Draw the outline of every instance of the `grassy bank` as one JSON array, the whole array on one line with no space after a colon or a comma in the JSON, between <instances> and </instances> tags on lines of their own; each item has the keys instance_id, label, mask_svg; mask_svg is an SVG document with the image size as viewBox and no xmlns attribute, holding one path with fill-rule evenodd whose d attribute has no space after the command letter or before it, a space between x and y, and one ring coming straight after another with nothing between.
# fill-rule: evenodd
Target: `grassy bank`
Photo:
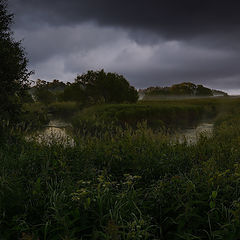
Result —
<instances>
[{"instance_id":1,"label":"grassy bank","mask_svg":"<svg viewBox=\"0 0 240 240\"><path fill-rule=\"evenodd\" d=\"M54 118L61 118L65 120L69 121L74 114L82 108L81 104L80 104L76 102L72 102L68 101L69 102L59 102L51 103L47 108L49 113L53 115Z\"/></svg>"},{"instance_id":2,"label":"grassy bank","mask_svg":"<svg viewBox=\"0 0 240 240\"><path fill-rule=\"evenodd\" d=\"M202 121L206 121L213 120L220 115L232 113L237 110L240 103L240 98L222 97L220 98L205 98L183 99L162 99L159 101L140 101L135 104L101 104L83 108L82 104L75 102L56 102L45 106L39 103L27 104L25 105L26 113L23 120L26 124L35 129L49 121L49 118L54 119L63 119L64 121L71 122L74 128L74 131L89 132L103 131L104 129L108 129L110 125L124 127L127 125L135 129L139 123L146 122L148 127L154 130L165 129L170 129L174 130L178 128L194 127Z\"/></svg>"},{"instance_id":3,"label":"grassy bank","mask_svg":"<svg viewBox=\"0 0 240 240\"><path fill-rule=\"evenodd\" d=\"M123 127L127 125L135 129L139 122L147 122L147 125L154 130L165 129L173 129L189 127L197 125L200 121L213 120L220 115L225 114L233 113L240 103L240 98L233 98L227 97L225 98L203 98L170 100L152 101L141 101L136 104L118 104L98 105L83 109L74 115L71 120L75 129L83 131L101 131L106 128L111 124Z\"/></svg>"},{"instance_id":4,"label":"grassy bank","mask_svg":"<svg viewBox=\"0 0 240 240\"><path fill-rule=\"evenodd\" d=\"M101 130L107 127L112 124L123 127L127 125L135 128L139 122L147 122L148 127L153 129L166 128L175 128L182 127L193 126L198 123L200 119L207 118L213 118L216 114L214 106L200 106L184 104L160 103L142 103L140 104L121 104L103 105L95 106L87 108L82 111L78 112L72 119L72 123L75 129L81 130L82 129L92 130L94 129Z\"/></svg>"},{"instance_id":5,"label":"grassy bank","mask_svg":"<svg viewBox=\"0 0 240 240\"><path fill-rule=\"evenodd\" d=\"M144 125L135 130L118 128L114 135L109 131L97 137L91 136L76 139L76 145L72 147L65 147L59 144L54 144L50 146L43 146L33 142L27 143L20 139L11 145L2 144L0 148L1 169L0 174L0 236L4 239L176 239L239 239L240 231L240 206L239 202L240 192L239 184L240 178L240 153L239 144L240 128L239 124L240 116L235 114L219 118L214 131L214 136L209 139L203 137L194 145L188 145L184 143L171 143L169 137L163 133L155 133Z\"/></svg>"}]
</instances>

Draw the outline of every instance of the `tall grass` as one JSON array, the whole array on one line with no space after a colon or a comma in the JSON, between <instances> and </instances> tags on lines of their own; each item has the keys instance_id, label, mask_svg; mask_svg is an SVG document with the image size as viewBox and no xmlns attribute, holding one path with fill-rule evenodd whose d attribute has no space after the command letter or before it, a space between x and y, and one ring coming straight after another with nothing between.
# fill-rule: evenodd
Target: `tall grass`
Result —
<instances>
[{"instance_id":1,"label":"tall grass","mask_svg":"<svg viewBox=\"0 0 240 240\"><path fill-rule=\"evenodd\" d=\"M172 143L171 138L163 132L155 132L146 125L138 125L137 129L116 127L114 131L106 131L95 136L91 135L81 135L75 138L75 146L65 146L56 142L49 146L39 144L33 141L27 142L20 138L10 145L3 142L0 146L0 238L5 239L178 239L239 239L240 231L240 187L239 183L240 179L240 135L239 114L234 113L219 118L216 124L213 137L209 138L201 136L197 143L192 145L185 143ZM236 106L228 111L237 112Z\"/></svg>"},{"instance_id":2,"label":"tall grass","mask_svg":"<svg viewBox=\"0 0 240 240\"><path fill-rule=\"evenodd\" d=\"M192 126L196 125L204 116L211 117L215 116L215 110L204 106L186 105L180 105L158 104L160 105L152 104L120 104L118 105L104 105L94 106L83 110L75 115L72 119L72 124L74 128L79 130L86 129L91 131L94 129L101 130L111 125L120 126L124 127L126 125L136 128L137 124L140 122L147 122L148 127L153 129L170 128L174 128Z\"/></svg>"},{"instance_id":3,"label":"tall grass","mask_svg":"<svg viewBox=\"0 0 240 240\"><path fill-rule=\"evenodd\" d=\"M220 115L232 113L237 110L240 103L240 98L222 97L220 98L213 98L187 99L173 100L169 99L158 101L141 101L136 104L108 104L98 105L86 108L76 113L71 120L73 127L77 130L88 132L102 131L112 125L125 127L127 125L135 129L139 122L147 122L147 125L154 130L183 128L188 127L195 126L202 121L212 121Z\"/></svg>"},{"instance_id":4,"label":"tall grass","mask_svg":"<svg viewBox=\"0 0 240 240\"><path fill-rule=\"evenodd\" d=\"M73 102L69 102L70 101L66 102L57 102L51 103L48 107L49 114L50 113L54 115L54 117L66 119L69 119L73 114L81 109L81 105L79 103Z\"/></svg>"},{"instance_id":5,"label":"tall grass","mask_svg":"<svg viewBox=\"0 0 240 240\"><path fill-rule=\"evenodd\" d=\"M24 126L26 126L22 128L26 131L27 130L35 130L41 127L49 122L49 118L47 114L47 110L45 106L39 103L25 103L23 107L24 112L21 117L21 121L20 125Z\"/></svg>"}]
</instances>

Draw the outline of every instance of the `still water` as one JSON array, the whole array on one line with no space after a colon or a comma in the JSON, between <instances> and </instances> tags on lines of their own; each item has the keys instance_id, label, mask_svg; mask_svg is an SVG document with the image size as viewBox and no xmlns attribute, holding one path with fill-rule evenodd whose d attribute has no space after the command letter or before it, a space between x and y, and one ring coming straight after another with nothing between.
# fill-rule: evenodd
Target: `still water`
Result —
<instances>
[{"instance_id":1,"label":"still water","mask_svg":"<svg viewBox=\"0 0 240 240\"><path fill-rule=\"evenodd\" d=\"M198 127L186 129L178 131L173 137L173 139L178 140L181 142L183 142L186 140L188 144L192 144L196 143L201 134L207 137L211 137L213 132L213 128L214 124L212 123L202 123L197 126Z\"/></svg>"},{"instance_id":2,"label":"still water","mask_svg":"<svg viewBox=\"0 0 240 240\"><path fill-rule=\"evenodd\" d=\"M51 120L47 126L42 130L35 133L30 136L27 137L28 140L34 140L44 145L51 145L52 143L56 143L60 144L64 146L74 146L75 144L74 140L71 136L67 130L67 129L71 128L71 124L65 122L60 120ZM177 141L182 142L186 141L188 144L192 144L196 143L200 135L205 135L203 136L209 137L212 135L213 129L213 124L211 123L202 123L197 126L198 127L180 130L171 137L171 138L175 143Z\"/></svg>"},{"instance_id":3,"label":"still water","mask_svg":"<svg viewBox=\"0 0 240 240\"><path fill-rule=\"evenodd\" d=\"M71 127L71 124L65 122L60 120L51 120L48 125L44 127L45 128L41 130L36 132L33 134L27 137L28 140L34 140L44 145L50 145L54 143L56 143L60 144L64 146L74 146L75 144L74 140L67 131L67 129Z\"/></svg>"}]
</instances>

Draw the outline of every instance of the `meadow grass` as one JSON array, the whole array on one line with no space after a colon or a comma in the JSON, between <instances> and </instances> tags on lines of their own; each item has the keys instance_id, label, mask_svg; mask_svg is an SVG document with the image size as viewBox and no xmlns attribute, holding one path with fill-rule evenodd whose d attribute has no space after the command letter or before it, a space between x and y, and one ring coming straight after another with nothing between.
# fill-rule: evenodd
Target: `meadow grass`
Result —
<instances>
[{"instance_id":1,"label":"meadow grass","mask_svg":"<svg viewBox=\"0 0 240 240\"><path fill-rule=\"evenodd\" d=\"M88 135L76 137L74 146L65 146L60 143L54 143L49 146L41 145L33 141L27 142L20 138L6 144L1 144L0 149L1 168L0 173L0 235L2 239L239 239L240 231L240 184L240 147L240 127L239 123L240 115L236 114L230 114L219 118L214 130L214 134L211 138L201 137L196 144L190 145L186 143L173 143L167 134L161 132L155 133L145 125L138 125L137 129L116 127L113 131L106 131L96 136Z\"/></svg>"},{"instance_id":2,"label":"meadow grass","mask_svg":"<svg viewBox=\"0 0 240 240\"><path fill-rule=\"evenodd\" d=\"M240 235L240 126L239 99L206 99L194 101L194 106L209 109L202 112L208 116L218 115L212 137L201 136L196 143L190 145L185 142L173 142L170 136L161 130L157 131L149 128L147 124L138 124L134 127L110 125L101 132L74 135L75 145L66 145L56 141L49 145L40 144L35 141L26 141L19 134L12 137L1 136L0 153L1 166L0 171L0 239L126 239L239 239ZM193 105L192 101L185 100L181 102L160 102L142 102L136 105L141 114L145 114L149 104L158 109L164 108L165 114L171 113L171 117L178 118L168 110L172 106L175 112L182 110L184 114L188 114ZM105 114L112 116L109 112L121 112L127 105L93 106L92 111L107 109Z\"/></svg>"}]
</instances>

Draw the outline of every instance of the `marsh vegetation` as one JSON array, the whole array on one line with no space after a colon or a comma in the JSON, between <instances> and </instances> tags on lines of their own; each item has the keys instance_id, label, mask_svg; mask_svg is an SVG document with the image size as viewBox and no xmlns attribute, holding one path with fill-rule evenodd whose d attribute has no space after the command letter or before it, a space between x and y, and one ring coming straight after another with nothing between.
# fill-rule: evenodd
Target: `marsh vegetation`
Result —
<instances>
[{"instance_id":1,"label":"marsh vegetation","mask_svg":"<svg viewBox=\"0 0 240 240\"><path fill-rule=\"evenodd\" d=\"M48 141L27 140L22 137L25 133L21 132L12 139L2 142L0 150L1 163L0 194L1 217L0 232L7 239L118 239L238 239L240 228L239 186L240 174L239 158L240 114L239 109L240 99L236 98L205 99L149 102L140 102L136 104L98 105L83 109L76 109L68 119L72 126L69 133L74 140L74 144L66 145L64 141L55 140L48 135ZM187 140L172 141L172 133L190 126L195 127L209 119L214 124L213 133L207 136L201 133L193 144L188 144ZM47 126L52 127L57 123L49 122ZM69 103L71 110L74 103ZM66 126L62 124L59 129Z\"/></svg>"}]
</instances>

